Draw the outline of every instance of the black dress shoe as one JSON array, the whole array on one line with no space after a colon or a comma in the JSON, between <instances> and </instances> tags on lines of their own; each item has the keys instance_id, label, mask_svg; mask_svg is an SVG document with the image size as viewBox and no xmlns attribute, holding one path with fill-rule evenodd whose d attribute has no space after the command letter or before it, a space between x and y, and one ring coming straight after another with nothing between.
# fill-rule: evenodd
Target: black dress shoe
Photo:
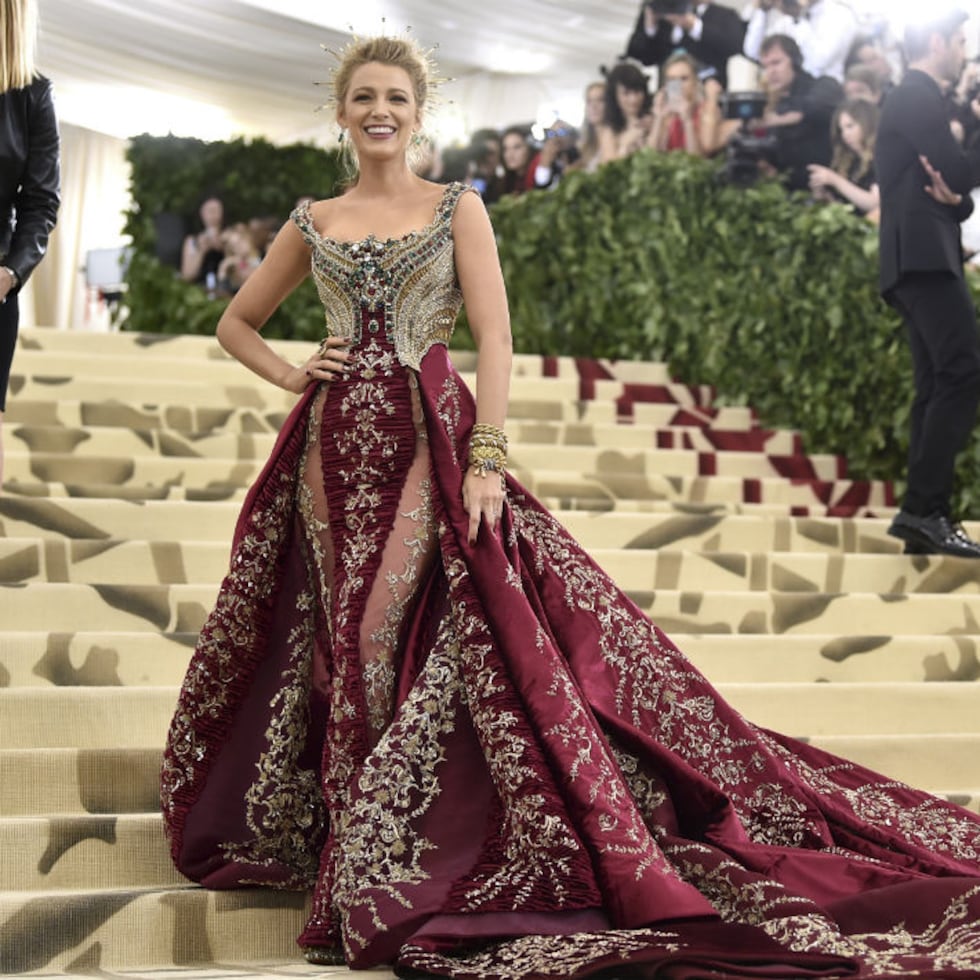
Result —
<instances>
[{"instance_id":1,"label":"black dress shoe","mask_svg":"<svg viewBox=\"0 0 980 980\"><path fill-rule=\"evenodd\" d=\"M932 553L971 558L980 558L980 545L969 537L960 525L951 522L946 515L939 513L924 517L900 511L893 520L888 530L889 534L902 540L906 543L905 553L916 554Z\"/></svg>"}]
</instances>

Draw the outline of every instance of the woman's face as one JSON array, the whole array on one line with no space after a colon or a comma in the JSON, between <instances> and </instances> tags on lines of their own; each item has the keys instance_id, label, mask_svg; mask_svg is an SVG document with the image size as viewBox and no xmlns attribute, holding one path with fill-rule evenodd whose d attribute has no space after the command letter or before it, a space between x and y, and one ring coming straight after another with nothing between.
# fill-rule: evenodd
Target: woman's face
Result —
<instances>
[{"instance_id":1,"label":"woman's face","mask_svg":"<svg viewBox=\"0 0 980 980\"><path fill-rule=\"evenodd\" d=\"M216 198L210 198L202 203L199 213L203 226L207 228L221 228L223 221L223 206L222 201Z\"/></svg>"},{"instance_id":2,"label":"woman's face","mask_svg":"<svg viewBox=\"0 0 980 980\"><path fill-rule=\"evenodd\" d=\"M406 70L398 66L372 62L358 67L352 74L349 87L337 115L338 123L349 131L350 137L360 156L386 158L405 154L414 132L419 128L421 122L411 78Z\"/></svg>"},{"instance_id":3,"label":"woman's face","mask_svg":"<svg viewBox=\"0 0 980 980\"><path fill-rule=\"evenodd\" d=\"M516 172L522 171L529 161L530 149L525 139L517 133L507 133L503 139L502 150L504 167L509 171Z\"/></svg>"},{"instance_id":4,"label":"woman's face","mask_svg":"<svg viewBox=\"0 0 980 980\"><path fill-rule=\"evenodd\" d=\"M679 83L682 95L686 101L691 102L695 101L696 83L696 76L691 66L685 61L678 61L667 68L665 72L665 84L670 92L670 82Z\"/></svg>"},{"instance_id":5,"label":"woman's face","mask_svg":"<svg viewBox=\"0 0 980 980\"><path fill-rule=\"evenodd\" d=\"M585 121L594 126L598 125L602 122L604 111L604 98L605 86L600 84L589 86L586 91L585 104Z\"/></svg>"},{"instance_id":6,"label":"woman's face","mask_svg":"<svg viewBox=\"0 0 980 980\"><path fill-rule=\"evenodd\" d=\"M620 83L616 84L616 99L620 110L627 120L635 120L640 116L645 100L645 92L628 88Z\"/></svg>"},{"instance_id":7,"label":"woman's face","mask_svg":"<svg viewBox=\"0 0 980 980\"><path fill-rule=\"evenodd\" d=\"M864 136L862 126L847 112L841 112L838 122L839 135L843 144L856 153L862 153L864 146Z\"/></svg>"}]
</instances>

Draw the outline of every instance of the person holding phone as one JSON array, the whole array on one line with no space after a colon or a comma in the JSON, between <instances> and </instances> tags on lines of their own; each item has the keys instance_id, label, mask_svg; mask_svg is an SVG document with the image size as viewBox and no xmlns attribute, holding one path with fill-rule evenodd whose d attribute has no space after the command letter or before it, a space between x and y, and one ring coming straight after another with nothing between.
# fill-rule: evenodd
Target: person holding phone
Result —
<instances>
[{"instance_id":1,"label":"person holding phone","mask_svg":"<svg viewBox=\"0 0 980 980\"><path fill-rule=\"evenodd\" d=\"M718 98L705 98L705 88L709 86L720 93L720 87L715 79L709 79L703 87L699 80L696 61L686 52L677 52L668 59L661 71L662 84L653 101L653 120L647 145L660 151L682 150L695 155L710 155L717 147L717 136L721 120Z\"/></svg>"},{"instance_id":2,"label":"person holding phone","mask_svg":"<svg viewBox=\"0 0 980 980\"><path fill-rule=\"evenodd\" d=\"M645 65L663 66L672 55L682 49L703 65L713 68L722 89L727 88L727 67L730 57L741 54L745 35L745 24L736 11L724 5L710 2L694 3L687 0L644 0L634 31L629 41L626 56L634 59Z\"/></svg>"}]
</instances>

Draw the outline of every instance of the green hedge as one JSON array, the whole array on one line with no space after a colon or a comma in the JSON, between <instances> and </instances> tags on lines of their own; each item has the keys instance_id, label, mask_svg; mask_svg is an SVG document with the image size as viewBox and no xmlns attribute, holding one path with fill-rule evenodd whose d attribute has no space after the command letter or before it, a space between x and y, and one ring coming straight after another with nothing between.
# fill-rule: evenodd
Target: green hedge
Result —
<instances>
[{"instance_id":1,"label":"green hedge","mask_svg":"<svg viewBox=\"0 0 980 980\"><path fill-rule=\"evenodd\" d=\"M197 210L204 195L217 194L224 202L226 222L245 221L252 217L275 216L285 221L297 198L307 193L319 198L333 196L339 177L338 155L304 143L281 147L264 140L211 142L182 138L141 136L131 140L127 154L131 169L132 208L126 215L125 233L132 237L133 253L126 278L128 292L123 329L150 332L211 334L228 300L209 300L202 288L183 282L174 268L163 266L155 259L155 216L166 211L180 215L189 231L199 230ZM289 297L267 326L269 336L317 339L323 334L323 313L311 281L305 283Z\"/></svg>"},{"instance_id":2,"label":"green hedge","mask_svg":"<svg viewBox=\"0 0 980 980\"><path fill-rule=\"evenodd\" d=\"M877 231L842 205L812 206L773 183L737 188L720 179L718 164L687 156L646 151L602 168L597 174L570 174L556 190L501 201L492 212L510 303L517 352L668 361L676 378L716 386L722 404L752 404L767 425L795 427L804 434L808 451L843 453L854 476L900 480L904 476L908 415L912 397L911 367L900 319L877 296ZM134 207L126 225L136 247L128 278L129 330L211 333L225 304L184 283L153 259L153 214L168 209L193 220L202 191L219 191L231 221L263 214L286 215L299 193L331 196L337 177L337 155L306 146L277 148L263 141L220 143L141 137L131 144ZM323 334L322 310L308 283L291 296L266 328L269 335L317 340ZM964 454L958 474L957 504L962 515L980 519L980 434ZM472 346L463 316L456 346Z\"/></svg>"},{"instance_id":3,"label":"green hedge","mask_svg":"<svg viewBox=\"0 0 980 980\"><path fill-rule=\"evenodd\" d=\"M796 428L804 434L808 451L840 453L848 459L851 475L895 480L900 493L905 471L909 410L913 394L911 364L900 318L877 295L877 229L842 205L814 206L771 182L740 188L721 180L718 164L683 155L644 152L602 168L598 175L572 174L554 191L502 202L493 210L518 350L554 354L667 360L675 378L716 386L722 404L752 404L767 425ZM962 515L980 519L980 429L958 467L957 507Z\"/></svg>"}]
</instances>

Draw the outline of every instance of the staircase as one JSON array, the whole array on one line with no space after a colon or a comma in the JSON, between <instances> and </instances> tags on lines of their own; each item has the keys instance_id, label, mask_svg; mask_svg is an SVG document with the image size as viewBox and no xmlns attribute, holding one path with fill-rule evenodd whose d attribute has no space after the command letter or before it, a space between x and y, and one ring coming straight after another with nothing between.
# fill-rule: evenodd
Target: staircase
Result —
<instances>
[{"instance_id":1,"label":"staircase","mask_svg":"<svg viewBox=\"0 0 980 980\"><path fill-rule=\"evenodd\" d=\"M233 524L246 489L263 464L293 398L252 376L208 338L22 331L8 400L4 491L0 504L0 974L23 976L108 971L130 978L342 976L350 971L308 967L293 944L304 919L304 896L255 890L211 894L188 884L170 866L158 808L157 775L164 736L193 643L226 568ZM805 454L796 433L764 431L748 409L714 407L710 389L672 383L662 365L516 357L510 416L511 468L747 717L980 810L980 674L980 564L961 559L901 555L885 531L893 505L888 485L850 480L840 458ZM283 355L300 361L310 345L276 343ZM474 355L460 352L456 364L472 384Z\"/></svg>"}]
</instances>

